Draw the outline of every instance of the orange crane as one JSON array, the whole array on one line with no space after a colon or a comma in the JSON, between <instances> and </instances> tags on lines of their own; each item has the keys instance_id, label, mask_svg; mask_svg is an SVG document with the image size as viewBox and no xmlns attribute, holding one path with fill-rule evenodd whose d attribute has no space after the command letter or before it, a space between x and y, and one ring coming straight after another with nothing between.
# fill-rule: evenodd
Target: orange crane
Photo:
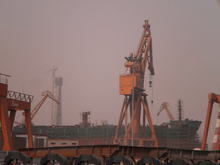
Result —
<instances>
[{"instance_id":1,"label":"orange crane","mask_svg":"<svg viewBox=\"0 0 220 165\"><path fill-rule=\"evenodd\" d=\"M175 119L167 107L169 106L169 103L165 102L164 101L161 105L159 112L157 114L158 117L160 113L164 110L165 110L167 114L170 121L175 121Z\"/></svg>"},{"instance_id":2,"label":"orange crane","mask_svg":"<svg viewBox=\"0 0 220 165\"><path fill-rule=\"evenodd\" d=\"M148 64L148 68L150 72L150 75L154 75L153 59L152 52L152 41L150 29L150 25L146 19L144 26L143 24L144 29L139 48L136 54L131 53L129 57L125 57L126 61L125 63L126 71L129 70L129 73L124 75L120 76L120 95L124 95L124 99L122 107L116 132L114 139L115 144L133 145L140 146L158 146L152 121L148 104L146 99L147 95L144 91L145 91L144 86L144 77L147 64ZM150 139L145 136L145 122L146 118L147 118L151 130L152 136ZM125 133L124 137L119 137L119 131L124 120L125 118ZM142 127L140 123L141 117L141 108L143 108L143 122ZM130 124L128 124L128 115L127 111L130 107Z\"/></svg>"},{"instance_id":3,"label":"orange crane","mask_svg":"<svg viewBox=\"0 0 220 165\"><path fill-rule=\"evenodd\" d=\"M206 118L206 123L205 123L203 139L202 144L201 150L204 150L205 148L206 143L209 129L211 117L213 106L214 102L218 103L219 105L218 117L216 123L215 134L213 139L212 150L217 150L219 149L220 137L220 95L217 95L213 93L209 93L208 97L209 101L208 106Z\"/></svg>"},{"instance_id":4,"label":"orange crane","mask_svg":"<svg viewBox=\"0 0 220 165\"><path fill-rule=\"evenodd\" d=\"M28 147L31 148L33 147L32 130L31 126L30 111L31 103L33 99L33 96L27 94L11 91L8 90L8 83L7 78L11 76L0 73L0 118L1 130L3 137L4 142L3 143L3 151L12 151L13 149L12 136L11 132L13 125L15 117L17 111L24 111L25 121L27 131L28 143ZM6 81L2 81L2 77L4 80Z\"/></svg>"},{"instance_id":5,"label":"orange crane","mask_svg":"<svg viewBox=\"0 0 220 165\"><path fill-rule=\"evenodd\" d=\"M42 95L43 97L37 104L34 108L34 109L31 110L31 115L30 113L31 117L31 121L33 119L43 104L48 97L50 98L58 104L60 103L58 101L50 91L47 90L43 92ZM22 122L17 122L15 121L16 124L23 125L25 122L25 120L22 120Z\"/></svg>"}]
</instances>

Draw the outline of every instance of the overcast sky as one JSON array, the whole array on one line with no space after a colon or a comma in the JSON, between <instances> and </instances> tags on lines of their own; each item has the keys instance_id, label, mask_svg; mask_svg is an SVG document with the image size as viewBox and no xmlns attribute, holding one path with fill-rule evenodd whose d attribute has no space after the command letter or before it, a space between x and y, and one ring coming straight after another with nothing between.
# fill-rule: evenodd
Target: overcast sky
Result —
<instances>
[{"instance_id":1,"label":"overcast sky","mask_svg":"<svg viewBox=\"0 0 220 165\"><path fill-rule=\"evenodd\" d=\"M202 139L208 103L208 92L220 94L220 4L214 0L155 1L145 0L134 1L128 0L117 0L106 1L94 0L88 1L82 0L78 1L72 0L48 0L44 1L32 0L24 0L14 1L0 0L0 73L11 75L9 82L9 90L31 94L37 99L45 89L52 91L52 72L44 73L56 67L56 77L63 77L62 95L63 125L72 125L80 123L80 112L91 111L90 122L100 124L102 120L107 120L109 124L117 124L124 96L119 94L119 76L125 72L124 57L137 50L143 29L144 20L149 19L153 42L153 54L155 74L153 88L148 88L149 70L146 71L145 86L149 104L153 97L154 104L150 105L153 123L158 124L169 121L166 113L162 112L160 116L156 116L162 102L169 102L171 112L176 118L177 112L177 99L183 99L184 118L203 121L199 132ZM51 105L52 101L48 98L32 122L37 125L51 125ZM209 137L210 144L214 134L218 105L214 105L211 127Z\"/></svg>"}]
</instances>

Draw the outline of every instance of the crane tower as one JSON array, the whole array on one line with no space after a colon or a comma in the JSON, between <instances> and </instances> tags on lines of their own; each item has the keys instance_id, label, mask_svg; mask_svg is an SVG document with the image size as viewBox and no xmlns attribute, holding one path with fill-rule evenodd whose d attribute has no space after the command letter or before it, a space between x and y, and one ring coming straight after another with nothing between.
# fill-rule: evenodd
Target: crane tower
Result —
<instances>
[{"instance_id":1,"label":"crane tower","mask_svg":"<svg viewBox=\"0 0 220 165\"><path fill-rule=\"evenodd\" d=\"M55 113L54 117L55 116L54 120L55 118L55 122L54 122L56 126L61 126L62 124L62 105L61 103L62 101L61 88L63 84L63 78L61 77L55 77L55 97L56 97L60 104L56 104L57 107L54 109L56 110Z\"/></svg>"},{"instance_id":2,"label":"crane tower","mask_svg":"<svg viewBox=\"0 0 220 165\"><path fill-rule=\"evenodd\" d=\"M147 101L147 94L143 91L145 91L144 86L144 77L147 64L150 72L150 75L154 75L153 59L152 52L152 41L150 29L150 25L146 19L144 26L143 24L144 29L139 48L136 54L131 53L129 57L125 57L126 61L125 63L126 71L129 70L129 73L124 75L120 76L120 95L124 95L124 99L119 120L114 140L114 143L117 144L140 146L158 146L153 124L150 113L149 107ZM145 134L146 125L145 122L146 118L147 118L151 131L151 138L147 138ZM119 131L125 118L125 133L124 137L119 137ZM130 111L130 122L128 125L128 115L127 111L129 107ZM140 124L141 120L144 121L142 125ZM141 118L141 114L143 114L143 118ZM143 108L143 111L140 110Z\"/></svg>"},{"instance_id":3,"label":"crane tower","mask_svg":"<svg viewBox=\"0 0 220 165\"><path fill-rule=\"evenodd\" d=\"M57 107L58 107L57 103L54 103L54 101L52 101L51 117L51 125L56 125L56 121ZM52 76L52 95L54 95L54 91L55 85L54 87L55 77L55 71L59 68L55 68L55 65L53 69L46 72L44 73L52 72L53 73Z\"/></svg>"}]
</instances>

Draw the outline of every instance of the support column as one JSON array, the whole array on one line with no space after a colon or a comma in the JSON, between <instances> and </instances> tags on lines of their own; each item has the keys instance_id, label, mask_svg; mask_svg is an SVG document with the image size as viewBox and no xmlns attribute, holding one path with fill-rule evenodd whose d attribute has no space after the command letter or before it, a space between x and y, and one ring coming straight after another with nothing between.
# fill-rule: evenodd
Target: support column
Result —
<instances>
[{"instance_id":1,"label":"support column","mask_svg":"<svg viewBox=\"0 0 220 165\"><path fill-rule=\"evenodd\" d=\"M220 135L219 137L220 131L220 104L219 106L218 117L216 121L215 133L213 139L212 150L218 150L219 149L219 145Z\"/></svg>"},{"instance_id":2,"label":"support column","mask_svg":"<svg viewBox=\"0 0 220 165\"><path fill-rule=\"evenodd\" d=\"M212 112L213 104L213 102L210 98L209 101L208 108L207 112L205 125L204 130L203 139L202 143L201 150L205 150L205 147L206 143L209 130L210 121Z\"/></svg>"},{"instance_id":3,"label":"support column","mask_svg":"<svg viewBox=\"0 0 220 165\"><path fill-rule=\"evenodd\" d=\"M10 113L9 122L9 126L10 132L12 132L13 124L16 112L15 110L11 110ZM4 142L3 149L6 147ZM11 135L10 136L11 138Z\"/></svg>"},{"instance_id":4,"label":"support column","mask_svg":"<svg viewBox=\"0 0 220 165\"><path fill-rule=\"evenodd\" d=\"M3 151L8 151L13 150L12 146L11 131L9 123L8 112L7 99L2 97L0 99L0 111L1 123L2 131L3 135L4 143Z\"/></svg>"},{"instance_id":5,"label":"support column","mask_svg":"<svg viewBox=\"0 0 220 165\"><path fill-rule=\"evenodd\" d=\"M27 131L28 142L28 146L29 148L33 148L33 141L32 136L31 121L30 114L30 110L25 110L25 120Z\"/></svg>"},{"instance_id":6,"label":"support column","mask_svg":"<svg viewBox=\"0 0 220 165\"><path fill-rule=\"evenodd\" d=\"M146 117L147 116L148 121L152 134L152 139L155 143L154 146L157 147L158 147L157 137L156 139L156 137L154 128L150 112L148 104L145 95L143 100L142 96L141 99L145 112Z\"/></svg>"}]
</instances>

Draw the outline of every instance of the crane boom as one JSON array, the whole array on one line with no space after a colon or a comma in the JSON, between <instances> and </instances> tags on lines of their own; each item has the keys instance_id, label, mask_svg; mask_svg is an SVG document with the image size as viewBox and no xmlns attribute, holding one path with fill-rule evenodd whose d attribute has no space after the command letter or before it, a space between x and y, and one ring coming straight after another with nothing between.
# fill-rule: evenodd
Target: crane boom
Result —
<instances>
[{"instance_id":1,"label":"crane boom","mask_svg":"<svg viewBox=\"0 0 220 165\"><path fill-rule=\"evenodd\" d=\"M50 98L58 104L59 104L59 102L50 91L47 90L43 92L42 95L43 97L37 104L34 108L35 109L32 109L30 114L31 116L31 120L33 119L43 104L48 97ZM13 121L16 122L14 123L21 125L25 123L25 122L23 119L22 122Z\"/></svg>"},{"instance_id":2,"label":"crane boom","mask_svg":"<svg viewBox=\"0 0 220 165\"><path fill-rule=\"evenodd\" d=\"M175 121L175 119L167 107L169 106L169 103L165 102L164 101L161 105L161 106L158 113L157 112L157 116L164 110L165 110L167 114L170 121Z\"/></svg>"},{"instance_id":3,"label":"crane boom","mask_svg":"<svg viewBox=\"0 0 220 165\"><path fill-rule=\"evenodd\" d=\"M155 75L155 73L153 65L152 43L152 41L150 29L150 25L146 19L144 26L143 24L144 30L142 36L140 45L136 54L131 53L129 57L125 57L126 61L124 65L127 69L130 68L130 72L129 74L120 76L120 94L123 95L130 95L133 88L133 87L140 92L142 92L145 90L144 87L144 77L147 64L148 64L148 68L150 72L150 75ZM133 82L134 79L134 84Z\"/></svg>"},{"instance_id":4,"label":"crane boom","mask_svg":"<svg viewBox=\"0 0 220 165\"><path fill-rule=\"evenodd\" d=\"M137 58L140 59L142 58L141 65L141 69L143 73L143 75L146 69L146 65L148 62L148 68L150 72L151 76L152 75L156 74L154 72L153 62L152 49L152 41L150 29L150 24L149 26L148 20L146 20L144 26L143 24L144 30L142 37L143 38L138 50L137 54Z\"/></svg>"},{"instance_id":5,"label":"crane boom","mask_svg":"<svg viewBox=\"0 0 220 165\"><path fill-rule=\"evenodd\" d=\"M42 105L45 101L48 96L50 98L58 104L59 104L59 102L50 91L47 90L43 92L42 95L43 96L45 97L36 105L36 106L31 112L31 121L33 119L39 110Z\"/></svg>"}]
</instances>

